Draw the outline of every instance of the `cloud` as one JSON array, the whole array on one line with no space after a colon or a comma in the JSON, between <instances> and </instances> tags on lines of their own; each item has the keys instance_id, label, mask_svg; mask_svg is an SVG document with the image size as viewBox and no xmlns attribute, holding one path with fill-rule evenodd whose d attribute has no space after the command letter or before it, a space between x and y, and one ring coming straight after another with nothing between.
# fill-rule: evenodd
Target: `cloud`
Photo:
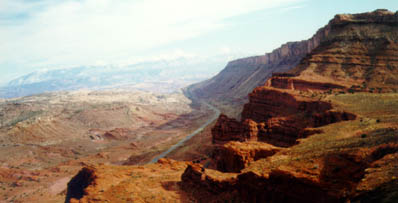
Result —
<instances>
[{"instance_id":1,"label":"cloud","mask_svg":"<svg viewBox=\"0 0 398 203\"><path fill-rule=\"evenodd\" d=\"M281 9L282 12L289 12L290 11L299 9L304 8L307 6L305 5L297 5L293 6L289 6Z\"/></svg>"},{"instance_id":2,"label":"cloud","mask_svg":"<svg viewBox=\"0 0 398 203\"><path fill-rule=\"evenodd\" d=\"M115 63L125 60L126 56L138 56L148 50L175 42L194 38L224 28L228 26L223 19L248 13L259 10L287 5L300 0L203 0L199 1L193 0L137 0L133 1L111 0L41 0L37 1L25 0L2 0L0 4L0 36L2 40L0 47L0 64L14 64L35 67L54 65L60 66L81 65L100 63Z\"/></svg>"}]
</instances>

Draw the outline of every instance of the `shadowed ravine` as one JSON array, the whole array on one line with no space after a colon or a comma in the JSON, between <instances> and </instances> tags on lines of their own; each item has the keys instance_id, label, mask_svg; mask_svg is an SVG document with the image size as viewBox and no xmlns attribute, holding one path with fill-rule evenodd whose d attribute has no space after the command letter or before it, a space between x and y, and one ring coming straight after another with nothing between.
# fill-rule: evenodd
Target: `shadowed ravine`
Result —
<instances>
[{"instance_id":1,"label":"shadowed ravine","mask_svg":"<svg viewBox=\"0 0 398 203\"><path fill-rule=\"evenodd\" d=\"M213 106L209 104L204 102L203 104L207 106L212 110L216 112L215 113L213 117L212 117L205 123L197 129L192 133L184 138L174 145L170 147L167 151L165 151L159 155L154 158L149 162L147 163L156 163L159 159L163 158L176 149L181 146L187 141L200 132L206 127L218 118L220 114L220 110Z\"/></svg>"}]
</instances>

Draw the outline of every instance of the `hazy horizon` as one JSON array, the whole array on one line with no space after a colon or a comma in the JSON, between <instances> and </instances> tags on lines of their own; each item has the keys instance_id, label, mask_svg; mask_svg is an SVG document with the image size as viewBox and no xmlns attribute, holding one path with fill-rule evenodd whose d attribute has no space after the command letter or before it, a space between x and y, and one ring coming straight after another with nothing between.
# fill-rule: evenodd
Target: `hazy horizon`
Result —
<instances>
[{"instance_id":1,"label":"hazy horizon","mask_svg":"<svg viewBox=\"0 0 398 203\"><path fill-rule=\"evenodd\" d=\"M395 12L398 8L397 3L392 0L375 1L361 0L322 2L311 0L277 0L221 1L155 1L113 1L107 0L59 1L41 0L37 1L15 0L5 0L0 5L0 37L4 40L0 50L0 86L20 76L39 70L86 66L120 66L159 60L176 60L182 58L188 60L203 60L220 55L227 56L225 60L263 54L272 50L289 41L295 41L308 39L337 13L356 13L372 11L379 8L384 8ZM225 67L217 67L215 73Z\"/></svg>"}]
</instances>

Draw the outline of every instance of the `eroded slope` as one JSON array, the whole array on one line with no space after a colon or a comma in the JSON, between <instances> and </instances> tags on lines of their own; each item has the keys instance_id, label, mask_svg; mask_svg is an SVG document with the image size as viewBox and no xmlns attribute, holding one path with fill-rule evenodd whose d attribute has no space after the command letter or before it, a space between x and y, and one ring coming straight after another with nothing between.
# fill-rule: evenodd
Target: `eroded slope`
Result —
<instances>
[{"instance_id":1,"label":"eroded slope","mask_svg":"<svg viewBox=\"0 0 398 203\"><path fill-rule=\"evenodd\" d=\"M315 36L321 36L316 47L292 72L275 74L262 86L255 88L249 95L249 101L243 108L241 120L232 119L222 114L212 130L213 151L211 155L212 160L203 164L189 163L180 177L176 172L174 178L178 182L177 186L183 195L176 201L213 202L227 201L238 202L308 202L391 201L398 198L397 188L398 166L398 94L393 92L397 88L393 81L397 67L395 63L397 51L394 47L397 42L397 30L398 15L381 9L374 12L355 15L338 15ZM82 197L77 197L83 202L88 199L94 201L99 191L86 189ZM109 199L123 193L123 188L119 188L120 194L117 190ZM370 65L375 67L373 72L365 73ZM103 166L104 170L112 170L112 166ZM165 196L173 193L169 190ZM152 184L158 184L157 180Z\"/></svg>"}]
</instances>

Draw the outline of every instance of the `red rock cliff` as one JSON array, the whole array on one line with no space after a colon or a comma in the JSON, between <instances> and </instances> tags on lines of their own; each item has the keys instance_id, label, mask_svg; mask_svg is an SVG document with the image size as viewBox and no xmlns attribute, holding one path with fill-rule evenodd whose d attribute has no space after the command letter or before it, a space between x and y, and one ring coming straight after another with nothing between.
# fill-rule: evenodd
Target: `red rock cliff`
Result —
<instances>
[{"instance_id":1,"label":"red rock cliff","mask_svg":"<svg viewBox=\"0 0 398 203\"><path fill-rule=\"evenodd\" d=\"M398 14L383 10L378 10L374 12L350 15L338 15L328 24L329 30L328 37L309 55L304 58L296 68L291 71L294 75L298 75L298 78L320 82L326 82L337 83L346 87L359 86L364 90L375 89L382 89L379 91L388 91L395 90L398 83L398 29L395 28L398 23Z\"/></svg>"},{"instance_id":2,"label":"red rock cliff","mask_svg":"<svg viewBox=\"0 0 398 203\"><path fill-rule=\"evenodd\" d=\"M242 121L239 122L234 119L230 119L225 116L220 117L212 131L213 137L213 143L217 143L229 141L236 141L257 140L267 142L279 146L290 146L297 143L297 139L305 137L313 133L318 132L308 128L314 128L329 124L346 120L352 120L356 118L354 114L343 112L334 111L331 104L326 101L320 101L315 98L307 97L300 95L300 92L294 91L287 91L283 89L278 89L271 87L262 86L255 89L249 96L249 103L245 104L242 114ZM304 83L311 84L309 81Z\"/></svg>"}]
</instances>

